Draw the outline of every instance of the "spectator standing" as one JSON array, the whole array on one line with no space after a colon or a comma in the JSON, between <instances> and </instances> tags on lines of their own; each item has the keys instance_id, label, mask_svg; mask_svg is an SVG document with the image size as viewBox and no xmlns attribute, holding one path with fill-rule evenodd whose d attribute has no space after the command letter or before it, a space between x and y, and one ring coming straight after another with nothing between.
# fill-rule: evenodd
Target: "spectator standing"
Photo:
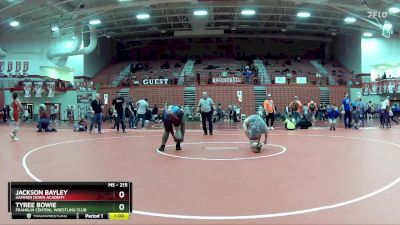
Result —
<instances>
[{"instance_id":1,"label":"spectator standing","mask_svg":"<svg viewBox=\"0 0 400 225\"><path fill-rule=\"evenodd\" d=\"M137 114L136 118L135 127L137 127L140 120L142 120L141 125L142 125L142 129L144 129L146 117L146 113L149 107L149 105L147 99L147 97L136 102L137 110Z\"/></svg>"},{"instance_id":2,"label":"spectator standing","mask_svg":"<svg viewBox=\"0 0 400 225\"><path fill-rule=\"evenodd\" d=\"M266 113L266 124L268 129L272 130L275 128L273 128L275 117L275 107L274 102L271 97L271 94L269 94L268 93L267 98L264 102L264 109ZM271 123L268 122L271 120Z\"/></svg>"},{"instance_id":3,"label":"spectator standing","mask_svg":"<svg viewBox=\"0 0 400 225\"><path fill-rule=\"evenodd\" d=\"M312 123L313 127L316 119L316 113L318 109L317 104L314 102L313 97L309 103L308 102L308 107L310 114L310 122Z\"/></svg>"},{"instance_id":4,"label":"spectator standing","mask_svg":"<svg viewBox=\"0 0 400 225\"><path fill-rule=\"evenodd\" d=\"M100 95L98 92L95 96L95 99L91 102L92 120L90 126L89 134L90 133L92 133L93 127L96 123L97 125L98 133L101 134L102 134L101 128L102 120L102 111L104 107L102 102L100 99Z\"/></svg>"},{"instance_id":5,"label":"spectator standing","mask_svg":"<svg viewBox=\"0 0 400 225\"><path fill-rule=\"evenodd\" d=\"M387 129L388 127L389 129L389 118L390 102L390 98L388 95L385 100L381 103L381 128L384 128L386 124Z\"/></svg>"},{"instance_id":6,"label":"spectator standing","mask_svg":"<svg viewBox=\"0 0 400 225\"><path fill-rule=\"evenodd\" d=\"M197 84L200 85L201 81L201 79L200 72L197 72L196 75Z\"/></svg>"},{"instance_id":7,"label":"spectator standing","mask_svg":"<svg viewBox=\"0 0 400 225\"><path fill-rule=\"evenodd\" d=\"M54 123L56 119L56 109L54 105L53 104L50 108L50 120Z\"/></svg>"},{"instance_id":8,"label":"spectator standing","mask_svg":"<svg viewBox=\"0 0 400 225\"><path fill-rule=\"evenodd\" d=\"M302 105L300 101L299 101L297 96L295 96L293 102L290 103L289 107L291 111L293 119L294 118L296 122L296 123L300 120L301 116Z\"/></svg>"},{"instance_id":9,"label":"spectator standing","mask_svg":"<svg viewBox=\"0 0 400 225\"><path fill-rule=\"evenodd\" d=\"M339 112L336 106L334 105L332 105L330 109L328 111L328 118L330 125L330 130L336 130L336 123L337 119L339 116Z\"/></svg>"},{"instance_id":10,"label":"spectator standing","mask_svg":"<svg viewBox=\"0 0 400 225\"><path fill-rule=\"evenodd\" d=\"M113 99L112 104L112 105L114 109L117 113L117 117L116 124L117 132L119 132L119 125L121 122L122 128L123 133L127 132L125 130L124 108L123 106L125 102L124 98L119 94L121 93L117 93L117 95L115 99Z\"/></svg>"},{"instance_id":11,"label":"spectator standing","mask_svg":"<svg viewBox=\"0 0 400 225\"><path fill-rule=\"evenodd\" d=\"M289 71L286 75L287 79L287 84L290 84L292 77L292 75Z\"/></svg>"},{"instance_id":12,"label":"spectator standing","mask_svg":"<svg viewBox=\"0 0 400 225\"><path fill-rule=\"evenodd\" d=\"M342 108L344 112L344 120L345 128L351 128L351 120L352 122L351 113L351 104L348 93L345 93L345 96L342 102Z\"/></svg>"},{"instance_id":13,"label":"spectator standing","mask_svg":"<svg viewBox=\"0 0 400 225\"><path fill-rule=\"evenodd\" d=\"M2 110L2 114L4 124L5 123L7 122L7 107L5 104Z\"/></svg>"},{"instance_id":14,"label":"spectator standing","mask_svg":"<svg viewBox=\"0 0 400 225\"><path fill-rule=\"evenodd\" d=\"M221 103L219 103L217 107L217 112L218 122L224 121L224 114L223 109L221 105Z\"/></svg>"},{"instance_id":15,"label":"spectator standing","mask_svg":"<svg viewBox=\"0 0 400 225\"><path fill-rule=\"evenodd\" d=\"M249 69L245 69L247 70L242 74L244 75L246 84L251 84L251 81L252 73Z\"/></svg>"}]
</instances>

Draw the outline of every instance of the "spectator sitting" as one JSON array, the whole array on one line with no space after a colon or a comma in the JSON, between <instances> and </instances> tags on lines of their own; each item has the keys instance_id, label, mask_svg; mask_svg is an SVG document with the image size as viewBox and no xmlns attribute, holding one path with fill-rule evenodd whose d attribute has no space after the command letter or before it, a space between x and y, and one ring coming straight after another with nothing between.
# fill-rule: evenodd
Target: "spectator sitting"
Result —
<instances>
[{"instance_id":1,"label":"spectator sitting","mask_svg":"<svg viewBox=\"0 0 400 225\"><path fill-rule=\"evenodd\" d=\"M306 119L307 118L303 118L301 119L297 122L296 126L301 129L307 129L312 126L311 122Z\"/></svg>"},{"instance_id":2,"label":"spectator sitting","mask_svg":"<svg viewBox=\"0 0 400 225\"><path fill-rule=\"evenodd\" d=\"M296 124L295 120L291 115L290 113L284 122L284 125L286 130L295 130L296 128Z\"/></svg>"},{"instance_id":3,"label":"spectator sitting","mask_svg":"<svg viewBox=\"0 0 400 225\"><path fill-rule=\"evenodd\" d=\"M39 107L39 119L37 129L38 127L38 132L44 132L42 131L49 132L56 132L56 129L52 128L52 129L49 128L50 120L50 118L46 110L46 106L44 104L40 104Z\"/></svg>"},{"instance_id":4,"label":"spectator sitting","mask_svg":"<svg viewBox=\"0 0 400 225\"><path fill-rule=\"evenodd\" d=\"M79 120L77 124L75 124L74 129L75 132L83 132L87 131L87 124L88 124L86 119L83 115L80 120Z\"/></svg>"}]
</instances>

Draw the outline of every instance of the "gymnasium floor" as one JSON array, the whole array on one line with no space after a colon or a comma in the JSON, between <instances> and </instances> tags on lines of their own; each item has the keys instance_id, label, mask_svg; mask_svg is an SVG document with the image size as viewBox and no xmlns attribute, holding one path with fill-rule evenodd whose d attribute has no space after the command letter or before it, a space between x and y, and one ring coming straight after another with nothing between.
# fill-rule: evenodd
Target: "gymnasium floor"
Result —
<instances>
[{"instance_id":1,"label":"gymnasium floor","mask_svg":"<svg viewBox=\"0 0 400 225\"><path fill-rule=\"evenodd\" d=\"M7 181L132 181L134 185L133 201L135 212L129 221L112 223L121 224L324 224L400 224L400 218L400 138L400 126L395 126L391 129L380 129L374 126L358 130L346 130L341 128L334 132L327 129L298 130L290 132L279 129L270 132L268 141L269 145L259 154L252 153L248 147L246 139L241 129L216 128L213 136L204 136L196 123L187 132L182 151L176 152L173 145L163 154L156 151L161 139L162 129L129 130L127 134L117 133L113 130L106 129L104 134L73 133L71 129L61 129L56 133L37 133L33 127L23 127L20 132L21 142L11 142L9 135L10 128L4 125L0 126L1 141L0 146L0 224L110 224L111 221L76 220L61 221L32 221L10 220L7 211Z\"/></svg>"}]
</instances>

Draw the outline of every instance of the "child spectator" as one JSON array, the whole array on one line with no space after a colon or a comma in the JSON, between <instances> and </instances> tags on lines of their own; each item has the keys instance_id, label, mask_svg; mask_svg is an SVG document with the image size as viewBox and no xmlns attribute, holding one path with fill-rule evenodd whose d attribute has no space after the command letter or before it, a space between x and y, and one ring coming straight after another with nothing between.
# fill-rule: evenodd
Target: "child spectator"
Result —
<instances>
[{"instance_id":1,"label":"child spectator","mask_svg":"<svg viewBox=\"0 0 400 225\"><path fill-rule=\"evenodd\" d=\"M291 115L290 113L284 122L285 128L287 130L295 130L296 128L296 122L295 120Z\"/></svg>"},{"instance_id":2,"label":"child spectator","mask_svg":"<svg viewBox=\"0 0 400 225\"><path fill-rule=\"evenodd\" d=\"M353 123L353 128L355 129L359 129L360 115L360 109L358 107L354 106L353 107L352 116L354 124Z\"/></svg>"},{"instance_id":3,"label":"child spectator","mask_svg":"<svg viewBox=\"0 0 400 225\"><path fill-rule=\"evenodd\" d=\"M336 130L336 123L337 119L339 116L339 111L337 107L333 104L329 110L328 113L328 118L330 125L330 130Z\"/></svg>"},{"instance_id":4,"label":"child spectator","mask_svg":"<svg viewBox=\"0 0 400 225\"><path fill-rule=\"evenodd\" d=\"M87 128L88 124L86 119L83 115L80 120L78 122L74 127L74 131L77 132L83 132L87 131Z\"/></svg>"}]
</instances>

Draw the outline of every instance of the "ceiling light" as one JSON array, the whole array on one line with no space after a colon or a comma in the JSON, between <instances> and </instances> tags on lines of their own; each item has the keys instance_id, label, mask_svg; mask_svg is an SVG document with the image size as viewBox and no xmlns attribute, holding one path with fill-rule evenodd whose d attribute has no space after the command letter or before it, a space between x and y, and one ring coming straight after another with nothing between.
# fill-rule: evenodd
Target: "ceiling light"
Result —
<instances>
[{"instance_id":1,"label":"ceiling light","mask_svg":"<svg viewBox=\"0 0 400 225\"><path fill-rule=\"evenodd\" d=\"M389 65L393 66L397 66L399 64L395 63L392 63Z\"/></svg>"},{"instance_id":2,"label":"ceiling light","mask_svg":"<svg viewBox=\"0 0 400 225\"><path fill-rule=\"evenodd\" d=\"M52 32L57 32L59 30L58 26L52 26L51 29Z\"/></svg>"},{"instance_id":3,"label":"ceiling light","mask_svg":"<svg viewBox=\"0 0 400 225\"><path fill-rule=\"evenodd\" d=\"M383 24L383 29L387 30L391 30L393 26L390 22L385 21L384 26Z\"/></svg>"},{"instance_id":4,"label":"ceiling light","mask_svg":"<svg viewBox=\"0 0 400 225\"><path fill-rule=\"evenodd\" d=\"M384 66L380 66L377 68L382 69L386 69L388 67Z\"/></svg>"},{"instance_id":5,"label":"ceiling light","mask_svg":"<svg viewBox=\"0 0 400 225\"><path fill-rule=\"evenodd\" d=\"M331 34L332 36L336 36L338 34L336 32L332 32Z\"/></svg>"},{"instance_id":6,"label":"ceiling light","mask_svg":"<svg viewBox=\"0 0 400 225\"><path fill-rule=\"evenodd\" d=\"M204 16L208 14L209 13L205 10L195 10L193 13L194 15L199 16Z\"/></svg>"},{"instance_id":7,"label":"ceiling light","mask_svg":"<svg viewBox=\"0 0 400 225\"><path fill-rule=\"evenodd\" d=\"M308 12L300 12L296 15L299 17L304 18L310 17L310 13Z\"/></svg>"},{"instance_id":8,"label":"ceiling light","mask_svg":"<svg viewBox=\"0 0 400 225\"><path fill-rule=\"evenodd\" d=\"M13 27L19 26L19 22L17 21L13 21L8 24Z\"/></svg>"},{"instance_id":9,"label":"ceiling light","mask_svg":"<svg viewBox=\"0 0 400 225\"><path fill-rule=\"evenodd\" d=\"M101 23L101 20L97 19L93 20L92 19L89 23L92 25L97 25Z\"/></svg>"},{"instance_id":10,"label":"ceiling light","mask_svg":"<svg viewBox=\"0 0 400 225\"><path fill-rule=\"evenodd\" d=\"M366 37L372 37L373 35L373 34L369 32L367 32L363 33L363 36Z\"/></svg>"},{"instance_id":11,"label":"ceiling light","mask_svg":"<svg viewBox=\"0 0 400 225\"><path fill-rule=\"evenodd\" d=\"M288 30L286 29L281 29L281 32L286 32Z\"/></svg>"},{"instance_id":12,"label":"ceiling light","mask_svg":"<svg viewBox=\"0 0 400 225\"><path fill-rule=\"evenodd\" d=\"M149 14L143 13L145 14L140 14L136 15L136 18L139 19L147 19L151 16Z\"/></svg>"},{"instance_id":13,"label":"ceiling light","mask_svg":"<svg viewBox=\"0 0 400 225\"><path fill-rule=\"evenodd\" d=\"M353 23L357 20L353 17L347 17L343 20L347 23Z\"/></svg>"},{"instance_id":14,"label":"ceiling light","mask_svg":"<svg viewBox=\"0 0 400 225\"><path fill-rule=\"evenodd\" d=\"M254 15L256 13L255 10L247 9L246 10L242 10L241 13L243 15Z\"/></svg>"},{"instance_id":15,"label":"ceiling light","mask_svg":"<svg viewBox=\"0 0 400 225\"><path fill-rule=\"evenodd\" d=\"M388 11L391 13L394 13L395 14L400 12L400 8L395 7L391 7L391 9L390 7Z\"/></svg>"}]
</instances>

